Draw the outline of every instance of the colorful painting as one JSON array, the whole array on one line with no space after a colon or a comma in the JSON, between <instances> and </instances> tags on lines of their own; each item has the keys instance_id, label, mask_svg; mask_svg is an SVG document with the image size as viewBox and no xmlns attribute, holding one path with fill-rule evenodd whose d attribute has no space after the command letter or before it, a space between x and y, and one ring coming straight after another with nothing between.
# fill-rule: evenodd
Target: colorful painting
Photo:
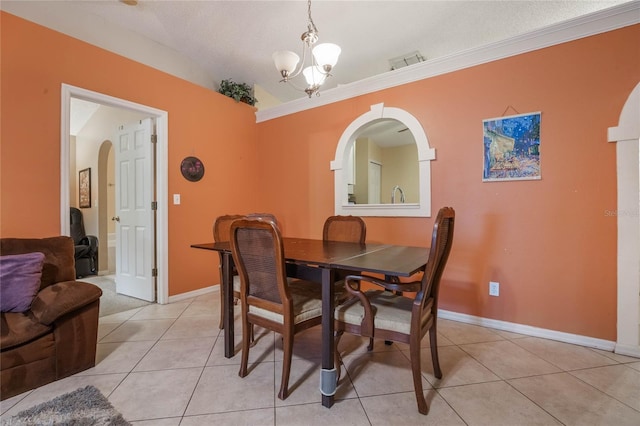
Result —
<instances>
[{"instance_id":1,"label":"colorful painting","mask_svg":"<svg viewBox=\"0 0 640 426\"><path fill-rule=\"evenodd\" d=\"M483 178L484 182L511 180L530 180L541 179L540 170L540 126L541 112L524 114L483 120L484 156Z\"/></svg>"}]
</instances>

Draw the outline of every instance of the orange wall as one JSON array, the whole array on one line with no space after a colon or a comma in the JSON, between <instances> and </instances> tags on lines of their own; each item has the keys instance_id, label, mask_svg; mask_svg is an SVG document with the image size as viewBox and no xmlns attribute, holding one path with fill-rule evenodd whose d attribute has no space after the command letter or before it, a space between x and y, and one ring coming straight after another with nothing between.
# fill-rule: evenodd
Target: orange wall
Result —
<instances>
[{"instance_id":1,"label":"orange wall","mask_svg":"<svg viewBox=\"0 0 640 426\"><path fill-rule=\"evenodd\" d=\"M181 205L169 205L169 295L175 295L217 283L217 255L189 248L191 243L211 241L213 220L221 214L256 210L255 189L256 136L255 109L214 92L3 12L0 16L1 37L0 206L0 235L4 237L40 237L60 234L60 96L62 83L68 84L168 111L169 144L168 149L168 194L181 193ZM198 183L187 182L180 174L179 167L182 157L196 155L205 163L205 177Z\"/></svg>"},{"instance_id":2,"label":"orange wall","mask_svg":"<svg viewBox=\"0 0 640 426\"><path fill-rule=\"evenodd\" d=\"M603 213L616 208L615 144L606 143L607 128L616 125L622 106L640 77L639 25L351 99L255 125L254 110L211 91L69 37L1 12L0 236L35 237L59 234L60 84L65 83L169 111L169 194L181 193L182 205L169 207L169 294L175 295L217 283L215 255L188 248L191 243L211 240L212 219L223 213L271 211L277 215L287 236L320 237L323 219L333 213L333 173L328 169L340 136L349 123L376 103L404 108L420 120L438 159L432 162L433 209L449 204L457 210L456 236L442 291L441 307L453 311L610 340L616 339L616 219ZM509 105L521 113L542 111L541 181L482 183L482 119L501 116ZM366 218L369 240L412 245L428 245L433 220L422 218ZM187 155L198 155L205 163L205 178L197 184L185 181L178 172L181 159ZM501 281L501 297L488 298L488 280Z\"/></svg>"},{"instance_id":3,"label":"orange wall","mask_svg":"<svg viewBox=\"0 0 640 426\"><path fill-rule=\"evenodd\" d=\"M456 209L457 217L454 245L441 292L441 308L468 314L610 340L616 340L616 219L604 213L617 209L615 144L607 142L607 127L616 126L622 106L640 78L640 26L635 26L366 95L259 124L260 180L267 185L261 202L283 219L289 235L320 237L324 218L333 213L333 172L328 168L343 130L375 103L406 109L421 122L438 159L432 162L432 202L434 214L440 206L450 205ZM514 109L521 113L541 111L541 180L482 183L483 151L482 119L514 114ZM366 218L369 241L419 245L429 245L432 218ZM500 297L488 297L488 281L500 281Z\"/></svg>"}]
</instances>

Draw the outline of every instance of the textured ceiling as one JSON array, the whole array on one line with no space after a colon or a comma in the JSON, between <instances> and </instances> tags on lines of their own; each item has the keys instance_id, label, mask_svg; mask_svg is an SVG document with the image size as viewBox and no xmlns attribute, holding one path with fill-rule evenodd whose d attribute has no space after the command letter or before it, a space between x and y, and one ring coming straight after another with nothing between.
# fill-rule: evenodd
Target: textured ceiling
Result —
<instances>
[{"instance_id":1,"label":"textured ceiling","mask_svg":"<svg viewBox=\"0 0 640 426\"><path fill-rule=\"evenodd\" d=\"M282 103L306 95L278 82L280 77L270 57L275 50L292 50L300 54L300 34L306 30L307 16L307 1L138 1L137 6L128 6L116 0L98 1L21 1L3 0L0 7L4 10L53 28L52 22L62 19L76 23L62 32L87 40L87 23L99 22L111 30L105 33L95 30L95 37L110 37L110 43L128 43L127 36L118 38L118 32L135 32L179 53L203 70L214 88L221 79L231 78L237 81L258 85ZM342 54L325 89L360 80L390 71L389 60L416 50L430 60L502 40L626 2L581 0L564 1L331 1L313 0L312 17L319 31L320 42L333 42L341 46ZM126 55L144 63L146 53L139 50Z\"/></svg>"}]
</instances>

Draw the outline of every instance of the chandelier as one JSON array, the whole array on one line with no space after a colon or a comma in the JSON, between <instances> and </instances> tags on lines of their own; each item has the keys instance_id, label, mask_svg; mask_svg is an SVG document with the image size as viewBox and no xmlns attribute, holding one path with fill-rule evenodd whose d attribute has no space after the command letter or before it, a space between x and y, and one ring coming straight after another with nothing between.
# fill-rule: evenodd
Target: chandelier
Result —
<instances>
[{"instance_id":1,"label":"chandelier","mask_svg":"<svg viewBox=\"0 0 640 426\"><path fill-rule=\"evenodd\" d=\"M337 62L341 49L338 45L331 43L324 43L315 45L318 40L318 31L311 16L311 0L308 0L308 16L307 31L301 35L302 45L302 61L298 67L300 57L295 53L291 51L275 51L272 56L276 67L282 76L281 82L289 83L298 90L303 90L310 97L315 93L318 97L320 87L328 76L331 76L330 72ZM307 86L303 89L299 88L289 80L301 74L300 73L304 75Z\"/></svg>"}]
</instances>

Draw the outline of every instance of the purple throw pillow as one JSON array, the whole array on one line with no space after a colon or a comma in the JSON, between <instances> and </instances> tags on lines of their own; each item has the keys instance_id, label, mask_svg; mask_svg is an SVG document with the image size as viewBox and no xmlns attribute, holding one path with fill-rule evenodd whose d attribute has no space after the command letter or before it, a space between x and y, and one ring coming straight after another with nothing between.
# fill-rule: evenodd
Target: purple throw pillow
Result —
<instances>
[{"instance_id":1,"label":"purple throw pillow","mask_svg":"<svg viewBox=\"0 0 640 426\"><path fill-rule=\"evenodd\" d=\"M45 257L43 253L37 252L22 254L0 256L0 298L1 312L23 312L29 310L32 302L39 290L43 266Z\"/></svg>"}]
</instances>

